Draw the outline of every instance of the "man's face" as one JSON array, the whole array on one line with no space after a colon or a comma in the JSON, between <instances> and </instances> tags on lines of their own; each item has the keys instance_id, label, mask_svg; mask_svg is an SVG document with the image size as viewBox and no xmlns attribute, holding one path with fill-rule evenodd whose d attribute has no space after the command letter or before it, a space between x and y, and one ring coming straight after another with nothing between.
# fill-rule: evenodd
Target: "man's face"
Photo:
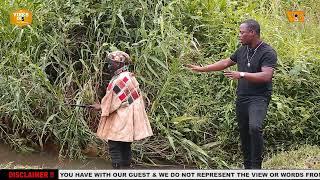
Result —
<instances>
[{"instance_id":1,"label":"man's face","mask_svg":"<svg viewBox=\"0 0 320 180\"><path fill-rule=\"evenodd\" d=\"M112 75L116 72L114 71L116 71L124 66L124 63L117 62L112 60L108 58L107 62L108 64L108 73Z\"/></svg>"},{"instance_id":2,"label":"man's face","mask_svg":"<svg viewBox=\"0 0 320 180\"><path fill-rule=\"evenodd\" d=\"M241 24L240 26L239 39L241 44L243 45L247 45L251 42L252 42L253 39L255 34L254 31L253 31L248 28L246 24Z\"/></svg>"}]
</instances>

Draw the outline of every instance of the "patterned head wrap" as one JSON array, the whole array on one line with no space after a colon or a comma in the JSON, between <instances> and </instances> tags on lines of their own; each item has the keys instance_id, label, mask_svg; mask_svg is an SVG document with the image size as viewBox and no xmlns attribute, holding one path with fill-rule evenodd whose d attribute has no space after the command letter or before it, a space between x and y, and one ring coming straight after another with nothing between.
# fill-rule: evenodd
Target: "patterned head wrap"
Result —
<instances>
[{"instance_id":1,"label":"patterned head wrap","mask_svg":"<svg viewBox=\"0 0 320 180\"><path fill-rule=\"evenodd\" d=\"M110 53L106 56L112 61L118 62L122 63L129 64L132 62L130 56L126 53L122 51L115 51Z\"/></svg>"}]
</instances>

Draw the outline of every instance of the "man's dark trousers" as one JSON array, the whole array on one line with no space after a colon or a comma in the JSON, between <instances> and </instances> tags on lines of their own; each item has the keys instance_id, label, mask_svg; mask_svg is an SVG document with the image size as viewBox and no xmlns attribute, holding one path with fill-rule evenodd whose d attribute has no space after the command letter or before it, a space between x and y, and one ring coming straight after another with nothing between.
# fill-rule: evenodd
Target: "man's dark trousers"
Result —
<instances>
[{"instance_id":1,"label":"man's dark trousers","mask_svg":"<svg viewBox=\"0 0 320 180\"><path fill-rule=\"evenodd\" d=\"M240 133L241 145L241 149L243 154L244 160L244 165L245 169L261 169L262 162L263 144L263 140L262 127L263 121L266 117L268 105L270 100L270 96L240 96L238 95L236 103L236 114Z\"/></svg>"}]
</instances>

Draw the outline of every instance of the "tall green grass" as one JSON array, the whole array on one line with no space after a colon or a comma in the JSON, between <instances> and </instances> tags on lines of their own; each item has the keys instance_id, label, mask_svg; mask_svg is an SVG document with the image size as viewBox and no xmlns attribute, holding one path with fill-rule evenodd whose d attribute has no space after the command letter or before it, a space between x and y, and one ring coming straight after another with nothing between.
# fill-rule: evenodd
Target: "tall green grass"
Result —
<instances>
[{"instance_id":1,"label":"tall green grass","mask_svg":"<svg viewBox=\"0 0 320 180\"><path fill-rule=\"evenodd\" d=\"M67 107L64 102L81 103L92 103L103 96L104 89L110 77L105 71L104 58L107 52L117 49L128 51L134 62L134 70L143 91L147 104L147 109L155 135L150 139L137 143L134 149L136 160L156 163L158 159L180 164L194 164L201 168L226 168L240 165L241 157L234 108L236 82L227 80L221 73L196 74L184 69L182 63L208 64L229 56L238 46L237 36L239 23L246 18L255 18L261 23L263 39L275 48L278 54L278 65L274 80L274 92L265 124L266 151L270 153L300 144L319 144L319 110L320 84L318 80L320 75L319 54L319 6L315 0L301 1L277 1L185 0L163 1L144 0L134 1L112 0L91 1L77 0L54 0L46 1L6 0L0 2L1 7L0 48L0 102L0 137L17 150L42 150L47 143L57 144L61 158L82 158L84 149L88 143L96 143L103 148L103 143L94 137L100 115L89 110ZM33 12L33 25L20 29L9 24L8 16L11 11L24 7ZM289 23L285 16L285 10L301 9L306 11L306 23Z\"/></svg>"}]
</instances>

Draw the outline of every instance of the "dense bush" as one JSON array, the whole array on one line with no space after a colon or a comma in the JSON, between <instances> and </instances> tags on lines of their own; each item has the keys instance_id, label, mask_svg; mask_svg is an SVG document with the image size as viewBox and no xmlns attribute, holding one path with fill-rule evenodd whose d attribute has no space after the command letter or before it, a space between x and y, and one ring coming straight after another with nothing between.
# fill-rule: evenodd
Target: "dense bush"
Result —
<instances>
[{"instance_id":1,"label":"dense bush","mask_svg":"<svg viewBox=\"0 0 320 180\"><path fill-rule=\"evenodd\" d=\"M116 49L127 51L134 60L134 70L143 90L149 115L155 135L150 139L137 143L134 148L137 161L167 160L181 164L195 164L199 167L226 168L240 163L239 137L235 120L234 105L236 82L228 80L219 72L204 74L197 74L184 69L182 65L186 63L207 64L229 56L238 46L237 36L239 23L246 18L256 18L262 26L262 38L275 48L278 54L278 65L274 80L274 92L265 124L266 147L269 153L295 145L304 144L319 145L320 125L319 103L320 99L320 49L317 43L320 39L319 22L319 13L320 7L315 0L292 2L271 1L191 0L164 0L160 1L148 0L131 1L117 0L55 0L45 1L37 0L29 1L25 0L9 1L0 1L1 8L0 47L0 119L0 137L17 150L40 150L47 143L53 143L60 147L60 157L77 158L82 157L82 150L89 144L97 141L93 134L97 127L99 115L89 110L69 107L64 103L91 103L103 96L103 89L110 78L104 67L104 58L106 53ZM33 11L33 25L20 29L9 24L9 12L23 7ZM288 23L284 12L293 8L306 10L306 23Z\"/></svg>"}]
</instances>

